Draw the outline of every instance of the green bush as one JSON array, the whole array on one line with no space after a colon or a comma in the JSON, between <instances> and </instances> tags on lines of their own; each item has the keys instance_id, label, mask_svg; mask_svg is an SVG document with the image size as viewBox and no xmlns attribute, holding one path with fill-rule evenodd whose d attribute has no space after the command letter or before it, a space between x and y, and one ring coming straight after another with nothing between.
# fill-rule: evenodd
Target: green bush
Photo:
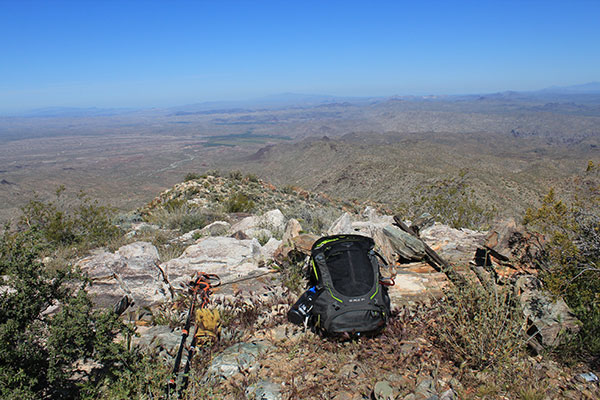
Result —
<instances>
[{"instance_id":1,"label":"green bush","mask_svg":"<svg viewBox=\"0 0 600 400\"><path fill-rule=\"evenodd\" d=\"M254 174L247 174L245 177L246 180L250 182L259 182L259 178Z\"/></svg>"},{"instance_id":2,"label":"green bush","mask_svg":"<svg viewBox=\"0 0 600 400\"><path fill-rule=\"evenodd\" d=\"M36 198L32 200L21 209L22 213L19 223L21 230L34 230L40 233L41 237L48 246L53 249L61 246L80 245L87 248L105 244L122 233L113 222L115 210L106 206L99 205L97 201L92 201L85 193L81 193L75 201L67 199L62 195L65 189L61 186L56 192L55 200L46 202Z\"/></svg>"},{"instance_id":3,"label":"green bush","mask_svg":"<svg viewBox=\"0 0 600 400\"><path fill-rule=\"evenodd\" d=\"M254 202L246 195L242 193L236 193L230 197L226 204L226 211L230 213L241 212L251 212L254 208Z\"/></svg>"},{"instance_id":4,"label":"green bush","mask_svg":"<svg viewBox=\"0 0 600 400\"><path fill-rule=\"evenodd\" d=\"M84 375L89 384L94 385L92 373L84 373L76 368L81 361L98 364L105 372L122 369L131 362L131 354L115 338L120 334L128 334L128 329L112 311L94 310L85 290L86 281L79 275L67 269L48 271L39 261L42 233L33 229L24 232L16 233L5 232L0 239L0 270L5 277L4 290L0 296L0 398L28 399L51 398L78 398L81 380L74 379L76 372ZM45 311L54 306L60 307L53 315Z\"/></svg>"},{"instance_id":5,"label":"green bush","mask_svg":"<svg viewBox=\"0 0 600 400\"><path fill-rule=\"evenodd\" d=\"M186 182L199 179L203 177L202 176L198 174L194 173L187 173L184 178L184 182Z\"/></svg>"},{"instance_id":6,"label":"green bush","mask_svg":"<svg viewBox=\"0 0 600 400\"><path fill-rule=\"evenodd\" d=\"M243 176L242 172L238 170L234 171L231 171L229 174L229 178L235 180L242 180Z\"/></svg>"},{"instance_id":7,"label":"green bush","mask_svg":"<svg viewBox=\"0 0 600 400\"><path fill-rule=\"evenodd\" d=\"M572 186L574 193L561 200L553 189L543 198L541 206L537 209L528 209L524 221L528 228L542 233L546 238L537 261L542 271L540 276L547 290L555 296L562 296L583 324L579 334L571 338L562 348L571 357L586 355L600 360L600 178L598 169L591 162L584 175L575 179Z\"/></svg>"}]
</instances>

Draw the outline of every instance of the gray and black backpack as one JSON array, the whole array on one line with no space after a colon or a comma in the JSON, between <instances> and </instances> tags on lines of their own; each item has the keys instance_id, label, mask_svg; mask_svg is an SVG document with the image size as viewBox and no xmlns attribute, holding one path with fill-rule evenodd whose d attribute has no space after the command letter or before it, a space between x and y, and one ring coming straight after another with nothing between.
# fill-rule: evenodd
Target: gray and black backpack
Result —
<instances>
[{"instance_id":1,"label":"gray and black backpack","mask_svg":"<svg viewBox=\"0 0 600 400\"><path fill-rule=\"evenodd\" d=\"M309 288L292 307L288 313L288 319L293 323L309 325L319 332L325 334L337 334L348 333L352 334L375 333L382 329L386 324L390 314L390 302L386 285L382 284L379 259L384 260L374 250L374 240L368 237L348 234L323 237L316 241L312 247L308 274Z\"/></svg>"}]
</instances>

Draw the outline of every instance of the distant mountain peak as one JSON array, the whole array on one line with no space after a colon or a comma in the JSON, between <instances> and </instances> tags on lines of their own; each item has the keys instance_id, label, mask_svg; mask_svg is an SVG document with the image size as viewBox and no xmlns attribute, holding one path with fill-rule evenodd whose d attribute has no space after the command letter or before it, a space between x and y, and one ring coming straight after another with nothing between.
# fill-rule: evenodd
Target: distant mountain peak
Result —
<instances>
[{"instance_id":1,"label":"distant mountain peak","mask_svg":"<svg viewBox=\"0 0 600 400\"><path fill-rule=\"evenodd\" d=\"M590 82L588 83L580 84L568 86L553 86L540 90L543 92L561 93L578 94L586 94L584 93L596 94L600 93L600 82Z\"/></svg>"}]
</instances>

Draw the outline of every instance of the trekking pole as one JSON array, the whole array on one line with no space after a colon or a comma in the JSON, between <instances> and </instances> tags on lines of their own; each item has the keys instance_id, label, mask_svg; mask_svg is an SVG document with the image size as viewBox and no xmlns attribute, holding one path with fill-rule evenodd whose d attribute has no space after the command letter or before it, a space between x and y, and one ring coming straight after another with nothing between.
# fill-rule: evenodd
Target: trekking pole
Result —
<instances>
[{"instance_id":1,"label":"trekking pole","mask_svg":"<svg viewBox=\"0 0 600 400\"><path fill-rule=\"evenodd\" d=\"M220 279L217 275L209 274L203 274L206 279L199 282L200 293L201 301L202 301L199 308L202 309L206 307L210 301L209 297L212 292L212 288L217 287L221 285ZM181 396L187 387L189 379L189 373L191 366L191 361L195 353L197 338L197 324L196 329L192 338L183 372L181 384L179 391L179 396ZM209 281L212 279L217 279L218 283L214 285Z\"/></svg>"},{"instance_id":2,"label":"trekking pole","mask_svg":"<svg viewBox=\"0 0 600 400\"><path fill-rule=\"evenodd\" d=\"M201 272L198 276L195 281L189 282L192 286L192 297L190 306L184 327L182 330L182 336L179 348L175 360L174 367L166 388L166 395L168 400L171 393L175 391L177 387L178 374L181 361L186 342L189 335L189 331L194 313L195 305L198 294L200 290L201 300L200 308L204 308L209 303L209 297L212 292L211 289L220 285L220 280L218 276L214 274L208 274ZM188 357L184 371L184 376L182 382L182 386L187 385L187 379L186 375L190 368L190 359L193 355L195 343L195 334L190 347L188 350ZM179 387L178 396L181 395L185 387ZM218 280L218 285L211 285L211 281Z\"/></svg>"}]
</instances>

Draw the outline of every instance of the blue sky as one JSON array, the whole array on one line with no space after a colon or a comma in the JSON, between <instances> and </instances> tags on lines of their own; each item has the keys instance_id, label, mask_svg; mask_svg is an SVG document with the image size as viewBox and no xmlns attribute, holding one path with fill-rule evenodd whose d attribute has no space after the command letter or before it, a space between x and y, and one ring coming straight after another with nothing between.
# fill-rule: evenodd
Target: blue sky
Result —
<instances>
[{"instance_id":1,"label":"blue sky","mask_svg":"<svg viewBox=\"0 0 600 400\"><path fill-rule=\"evenodd\" d=\"M245 99L286 92L329 94L347 96L378 96L414 94L449 94L538 89L553 85L569 85L600 80L600 1L409 1L224 1L89 1L57 1L0 0L0 110L17 110L47 106L104 107L166 106L214 100Z\"/></svg>"}]
</instances>

